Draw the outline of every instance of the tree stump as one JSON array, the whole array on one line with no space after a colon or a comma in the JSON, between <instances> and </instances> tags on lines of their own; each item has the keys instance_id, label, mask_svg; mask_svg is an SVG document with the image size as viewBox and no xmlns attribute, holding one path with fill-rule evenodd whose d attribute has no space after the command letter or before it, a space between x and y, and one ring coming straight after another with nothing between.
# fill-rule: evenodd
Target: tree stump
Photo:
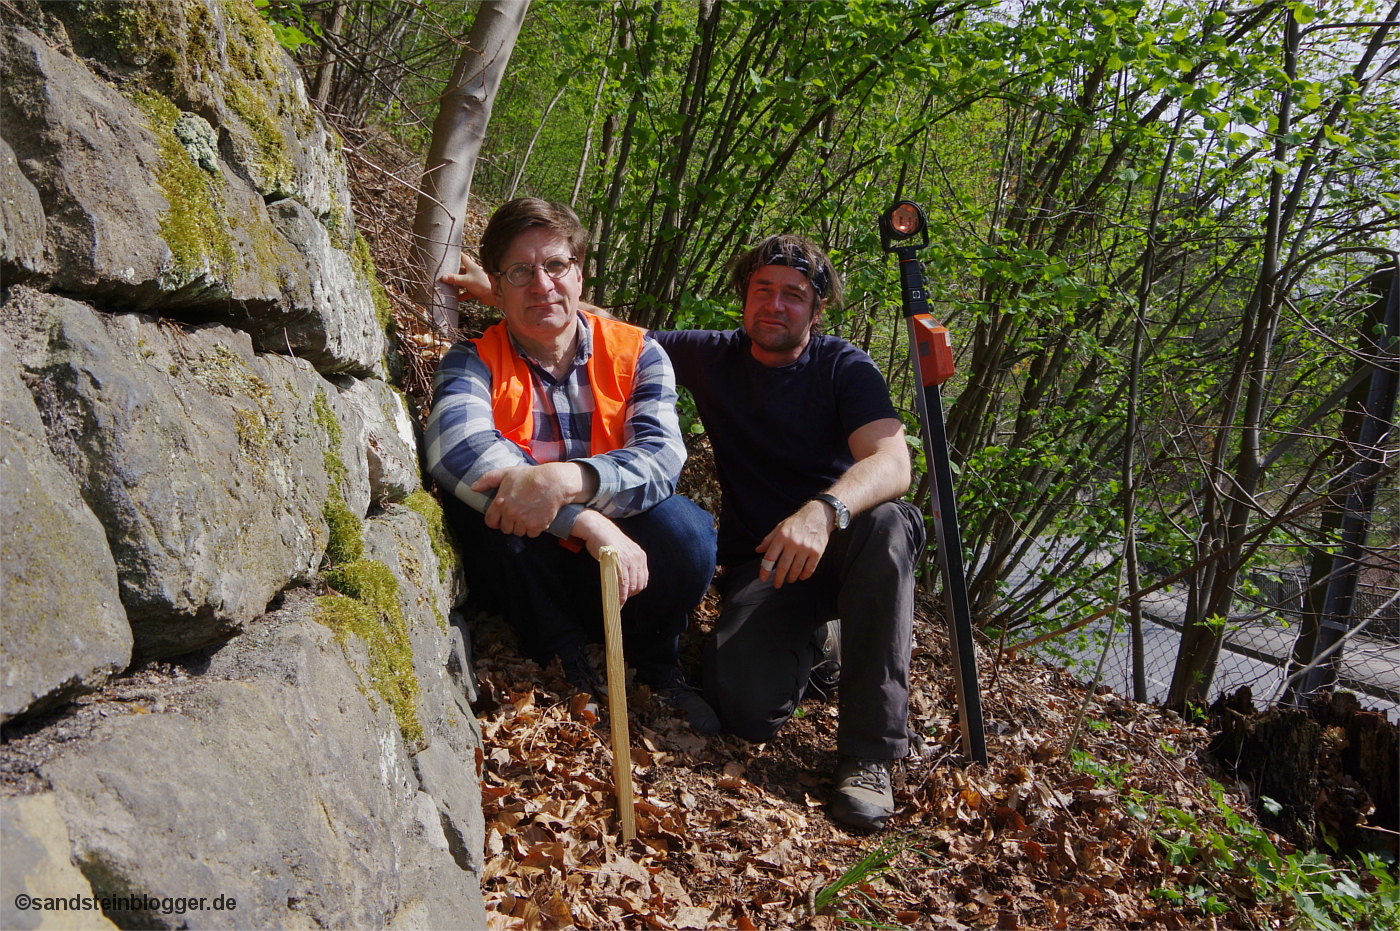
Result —
<instances>
[{"instance_id":1,"label":"tree stump","mask_svg":"<svg viewBox=\"0 0 1400 931\"><path fill-rule=\"evenodd\" d=\"M1316 697L1308 710L1275 706L1261 713L1254 710L1251 691L1247 685L1229 696L1224 696L1211 707L1212 725L1216 732L1208 749L1227 772L1251 786L1256 796L1270 798L1282 807L1275 813L1257 804L1260 824L1300 847L1317 847L1325 836L1334 839L1342 852L1353 853L1388 848L1395 852L1400 820L1400 791L1396 791L1400 765L1400 730L1381 714L1362 710L1353 694L1339 693Z\"/></svg>"}]
</instances>

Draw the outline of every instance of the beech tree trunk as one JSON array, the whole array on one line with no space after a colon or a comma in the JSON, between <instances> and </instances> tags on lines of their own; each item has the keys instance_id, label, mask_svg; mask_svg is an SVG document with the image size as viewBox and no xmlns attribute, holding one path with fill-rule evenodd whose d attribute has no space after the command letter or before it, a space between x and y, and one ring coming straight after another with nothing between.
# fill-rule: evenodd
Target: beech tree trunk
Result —
<instances>
[{"instance_id":1,"label":"beech tree trunk","mask_svg":"<svg viewBox=\"0 0 1400 931\"><path fill-rule=\"evenodd\" d=\"M455 329L458 318L458 299L455 290L439 283L440 275L458 271L464 218L474 169L498 91L530 0L486 0L481 4L448 86L442 97L420 190L413 231L413 264L419 275L414 300L427 309L437 328Z\"/></svg>"}]
</instances>

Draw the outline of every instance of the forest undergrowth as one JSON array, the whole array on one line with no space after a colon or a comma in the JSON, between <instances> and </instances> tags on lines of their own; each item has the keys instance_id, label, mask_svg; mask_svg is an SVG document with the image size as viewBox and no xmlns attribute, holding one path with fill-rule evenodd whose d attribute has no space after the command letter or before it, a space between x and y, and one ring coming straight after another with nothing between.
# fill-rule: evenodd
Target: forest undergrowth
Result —
<instances>
[{"instance_id":1,"label":"forest undergrowth","mask_svg":"<svg viewBox=\"0 0 1400 931\"><path fill-rule=\"evenodd\" d=\"M827 818L838 703L808 698L776 739L760 746L727 736L701 738L642 686L628 689L638 839L627 846L620 841L606 710L569 691L557 667L542 669L519 655L507 624L479 614L473 628L486 748L481 777L487 836L483 887L492 928L834 928L853 921L877 927L960 928L1279 928L1302 921L1297 901L1260 882L1251 861L1299 854L1254 826L1243 789L1213 781L1204 728L1108 692L1091 695L1075 750L1065 747L1087 689L1063 671L1020 658L1000 664L981 656L989 766L968 765L961 752L946 638L926 603L917 614L911 713L914 753L896 769L896 814L883 834L868 836L844 831ZM686 641L686 658L693 667L717 606L707 598Z\"/></svg>"},{"instance_id":2,"label":"forest undergrowth","mask_svg":"<svg viewBox=\"0 0 1400 931\"><path fill-rule=\"evenodd\" d=\"M1026 929L1392 927L1400 914L1394 877L1381 870L1351 877L1319 854L1300 851L1256 825L1247 786L1225 780L1207 754L1208 730L1161 709L1088 687L1062 670L1022 656L999 660L990 644L978 651L989 766L969 765L962 753L948 643L935 601L922 593L916 611L910 713L913 753L895 769L897 813L880 835L851 833L828 820L839 698L808 697L774 741L757 745L726 735L703 739L643 685L628 688L628 708L638 839L621 842L607 710L569 688L557 664L545 669L519 655L513 631L498 617L477 613L472 622L485 749L481 774L487 840L483 888L492 929L637 928L657 929L894 927ZM718 489L706 440L694 436L681 491L708 508L717 509ZM682 645L685 672L698 682L701 646L715 619L719 602L710 594L700 605Z\"/></svg>"}]
</instances>

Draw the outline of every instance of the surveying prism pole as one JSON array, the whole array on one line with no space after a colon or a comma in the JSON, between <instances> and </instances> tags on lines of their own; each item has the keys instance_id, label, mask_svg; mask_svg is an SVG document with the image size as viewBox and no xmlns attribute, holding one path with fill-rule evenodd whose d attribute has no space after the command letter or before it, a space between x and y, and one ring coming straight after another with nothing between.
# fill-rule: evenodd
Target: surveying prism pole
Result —
<instances>
[{"instance_id":1,"label":"surveying prism pole","mask_svg":"<svg viewBox=\"0 0 1400 931\"><path fill-rule=\"evenodd\" d=\"M883 250L896 255L900 265L903 313L907 321L911 359L923 390L914 391L922 429L922 439L931 487L930 506L935 528L938 558L944 582L945 613L947 619L964 754L970 760L984 765L988 763L972 624L940 385L953 375L954 363L948 331L929 316L921 266L915 253L928 244L927 221L922 209L910 200L899 200L879 218ZM916 236L922 236L918 243L909 242Z\"/></svg>"}]
</instances>

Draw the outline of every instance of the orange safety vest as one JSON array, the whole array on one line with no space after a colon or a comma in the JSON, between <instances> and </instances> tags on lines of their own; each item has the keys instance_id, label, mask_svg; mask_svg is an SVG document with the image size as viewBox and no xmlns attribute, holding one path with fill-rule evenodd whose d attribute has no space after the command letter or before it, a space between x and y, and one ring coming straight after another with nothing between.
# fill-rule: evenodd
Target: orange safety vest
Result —
<instances>
[{"instance_id":1,"label":"orange safety vest","mask_svg":"<svg viewBox=\"0 0 1400 931\"><path fill-rule=\"evenodd\" d=\"M592 352L586 364L595 407L591 420L590 453L595 456L621 448L625 445L626 408L633 389L636 369L642 350L645 331L633 325L583 312L591 330ZM481 338L472 340L492 377L492 408L495 427L506 438L530 453L533 434L533 402L532 377L528 364L510 341L505 322L501 321L487 329Z\"/></svg>"}]
</instances>

